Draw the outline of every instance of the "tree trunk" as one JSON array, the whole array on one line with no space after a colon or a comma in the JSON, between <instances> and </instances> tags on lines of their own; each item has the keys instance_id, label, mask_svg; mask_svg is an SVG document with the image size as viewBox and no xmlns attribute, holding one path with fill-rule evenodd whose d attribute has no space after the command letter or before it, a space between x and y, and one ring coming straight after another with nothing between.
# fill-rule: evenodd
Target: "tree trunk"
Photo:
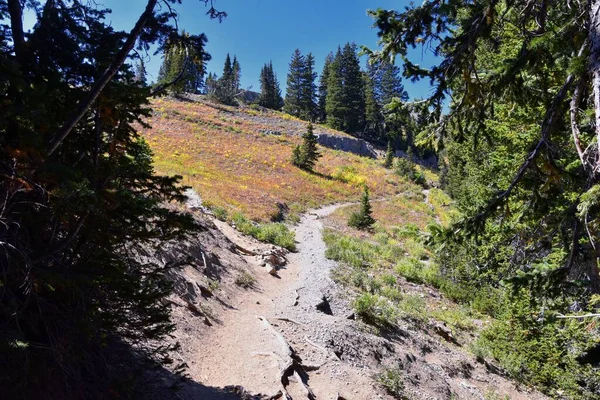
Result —
<instances>
[{"instance_id":1,"label":"tree trunk","mask_svg":"<svg viewBox=\"0 0 600 400\"><path fill-rule=\"evenodd\" d=\"M22 20L23 14L22 16L23 11L21 5L20 0L8 0L8 9L10 17L11 29L15 55L20 67L22 68L24 63L25 41Z\"/></svg>"},{"instance_id":2,"label":"tree trunk","mask_svg":"<svg viewBox=\"0 0 600 400\"><path fill-rule=\"evenodd\" d=\"M117 54L115 59L94 85L89 95L78 104L74 113L63 125L50 145L47 156L50 156L59 146L82 118L106 86L118 71L124 63L128 55L133 48L144 27L153 13L158 0L148 0L145 11L139 18L136 24L130 33L125 43L121 49Z\"/></svg>"},{"instance_id":3,"label":"tree trunk","mask_svg":"<svg viewBox=\"0 0 600 400\"><path fill-rule=\"evenodd\" d=\"M595 131L597 138L597 146L600 146L600 0L590 0L589 21L589 31L588 33L590 49L590 54L589 65L592 81L595 115ZM599 150L593 170L593 173L600 171L600 152Z\"/></svg>"}]
</instances>

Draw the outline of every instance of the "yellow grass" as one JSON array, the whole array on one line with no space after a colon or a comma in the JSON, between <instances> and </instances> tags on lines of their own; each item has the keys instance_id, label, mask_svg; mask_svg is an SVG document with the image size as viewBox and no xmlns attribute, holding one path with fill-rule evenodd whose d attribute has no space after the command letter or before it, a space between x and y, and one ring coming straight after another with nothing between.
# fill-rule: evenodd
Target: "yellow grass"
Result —
<instances>
[{"instance_id":1,"label":"yellow grass","mask_svg":"<svg viewBox=\"0 0 600 400\"><path fill-rule=\"evenodd\" d=\"M318 162L314 174L303 171L291 165L290 160L293 147L300 142L300 136L289 134L290 124L300 124L300 130L304 130L304 122L284 118L285 114L248 108L239 109L217 105L205 101L197 102L184 102L158 98L153 104L154 116L148 121L153 129L142 129L142 133L149 143L155 155L155 168L160 174L184 176L183 182L197 190L206 203L226 209L231 212L239 211L255 220L265 221L277 214L279 202L300 210L335 202L359 199L362 192L361 183L367 183L374 197L391 196L402 191L403 181L391 171L382 167L380 160L374 160L335 150L320 148L323 156ZM264 135L263 130L279 130L283 135ZM343 134L318 126L316 132ZM261 121L261 116L269 117L266 122Z\"/></svg>"}]
</instances>

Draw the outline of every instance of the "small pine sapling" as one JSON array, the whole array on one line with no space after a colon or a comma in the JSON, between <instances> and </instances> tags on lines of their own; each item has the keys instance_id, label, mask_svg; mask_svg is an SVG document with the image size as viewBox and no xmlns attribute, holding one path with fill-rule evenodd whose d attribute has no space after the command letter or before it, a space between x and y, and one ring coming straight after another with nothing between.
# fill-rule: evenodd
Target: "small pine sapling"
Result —
<instances>
[{"instance_id":1,"label":"small pine sapling","mask_svg":"<svg viewBox=\"0 0 600 400\"><path fill-rule=\"evenodd\" d=\"M372 208L370 202L369 189L365 184L362 198L360 210L358 212L352 213L348 221L348 225L357 229L362 230L369 230L375 222L374 218L372 216Z\"/></svg>"},{"instance_id":2,"label":"small pine sapling","mask_svg":"<svg viewBox=\"0 0 600 400\"><path fill-rule=\"evenodd\" d=\"M384 167L388 169L392 168L394 159L394 154L391 141L388 141L388 144L384 162Z\"/></svg>"}]
</instances>

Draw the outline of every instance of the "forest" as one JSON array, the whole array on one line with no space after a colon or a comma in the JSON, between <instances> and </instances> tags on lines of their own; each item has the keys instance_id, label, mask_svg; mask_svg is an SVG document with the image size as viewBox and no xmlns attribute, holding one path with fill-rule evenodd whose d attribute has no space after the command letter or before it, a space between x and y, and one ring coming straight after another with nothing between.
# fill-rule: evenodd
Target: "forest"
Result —
<instances>
[{"instance_id":1,"label":"forest","mask_svg":"<svg viewBox=\"0 0 600 400\"><path fill-rule=\"evenodd\" d=\"M242 71L243 59L228 53L219 71L208 71L210 36L183 31L177 22L182 0L148 0L132 21L130 31L117 31L109 21L110 10L95 2L76 0L0 0L0 390L7 399L169 398L161 391L176 380L195 381L190 361L182 358L173 296L180 296L173 274L194 264L187 251L169 262L148 255L219 228L227 237L230 228L248 237L302 254L301 223L318 207L349 203L349 209L321 217L325 256L341 265L330 274L351 309L351 323L364 323L363 331L386 339L399 335L405 322L444 338L443 345L458 345L487 371L555 399L600 399L600 0L553 2L542 0L429 0L397 10L367 10L379 40L377 47L348 42L330 50L318 72L314 54L297 48L291 53L286 78L277 76L267 51L261 71ZM303 374L310 370L288 343L293 362L282 372L280 396L238 398L315 398ZM408 370L381 363L375 380L391 398L422 398L408 391ZM325 134L366 142L378 156L371 160L328 149L318 139ZM406 290L412 283L436 292L456 315L409 304ZM236 4L203 0L196 4L209 19L225 24ZM428 81L430 97L410 98L405 83ZM149 79L143 55L152 53L162 61L156 80ZM234 284L247 290L262 282L246 272L236 275ZM204 217L188 210L185 205L196 191L202 197ZM425 49L436 57L432 67L421 66L413 49ZM242 87L242 73L257 75L260 91ZM297 397L288 387L293 372L307 394ZM232 253L261 256L232 240ZM339 355L326 343L316 344L305 336L309 346ZM23 27L27 12L37 20L30 30ZM203 294L225 289L200 285ZM422 160L433 157L439 165L427 167ZM438 398L462 398L452 390ZM309 324L278 316L302 328ZM427 318L446 321L443 330ZM460 331L475 332L467 343ZM198 257L207 266L205 248ZM207 322L212 313L200 309ZM257 174L249 184L243 176Z\"/></svg>"}]
</instances>

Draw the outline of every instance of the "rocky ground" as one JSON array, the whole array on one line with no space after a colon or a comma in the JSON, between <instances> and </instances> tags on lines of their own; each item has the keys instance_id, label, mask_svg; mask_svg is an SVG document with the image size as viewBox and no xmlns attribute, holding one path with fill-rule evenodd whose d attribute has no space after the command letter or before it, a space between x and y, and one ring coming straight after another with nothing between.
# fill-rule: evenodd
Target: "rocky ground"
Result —
<instances>
[{"instance_id":1,"label":"rocky ground","mask_svg":"<svg viewBox=\"0 0 600 400\"><path fill-rule=\"evenodd\" d=\"M405 397L413 399L483 399L488 398L543 399L541 394L519 387L505 378L489 364L478 363L455 338L449 337L443 327L432 325L418 325L405 320L396 331L377 336L368 326L356 320L349 303L349 296L331 280L329 274L335 263L325 258L325 246L321 234L323 218L343 205L338 204L306 213L295 228L298 250L294 254L256 241L240 234L227 224L205 216L200 217L207 228L186 251L197 261L173 276L178 294L171 299L177 328L174 338L182 345L176 357L188 366L188 377L176 397L182 399L276 399L393 399L376 380L377 374L385 368L401 369ZM404 282L403 291L429 296L439 296L431 289Z\"/></svg>"}]
</instances>

